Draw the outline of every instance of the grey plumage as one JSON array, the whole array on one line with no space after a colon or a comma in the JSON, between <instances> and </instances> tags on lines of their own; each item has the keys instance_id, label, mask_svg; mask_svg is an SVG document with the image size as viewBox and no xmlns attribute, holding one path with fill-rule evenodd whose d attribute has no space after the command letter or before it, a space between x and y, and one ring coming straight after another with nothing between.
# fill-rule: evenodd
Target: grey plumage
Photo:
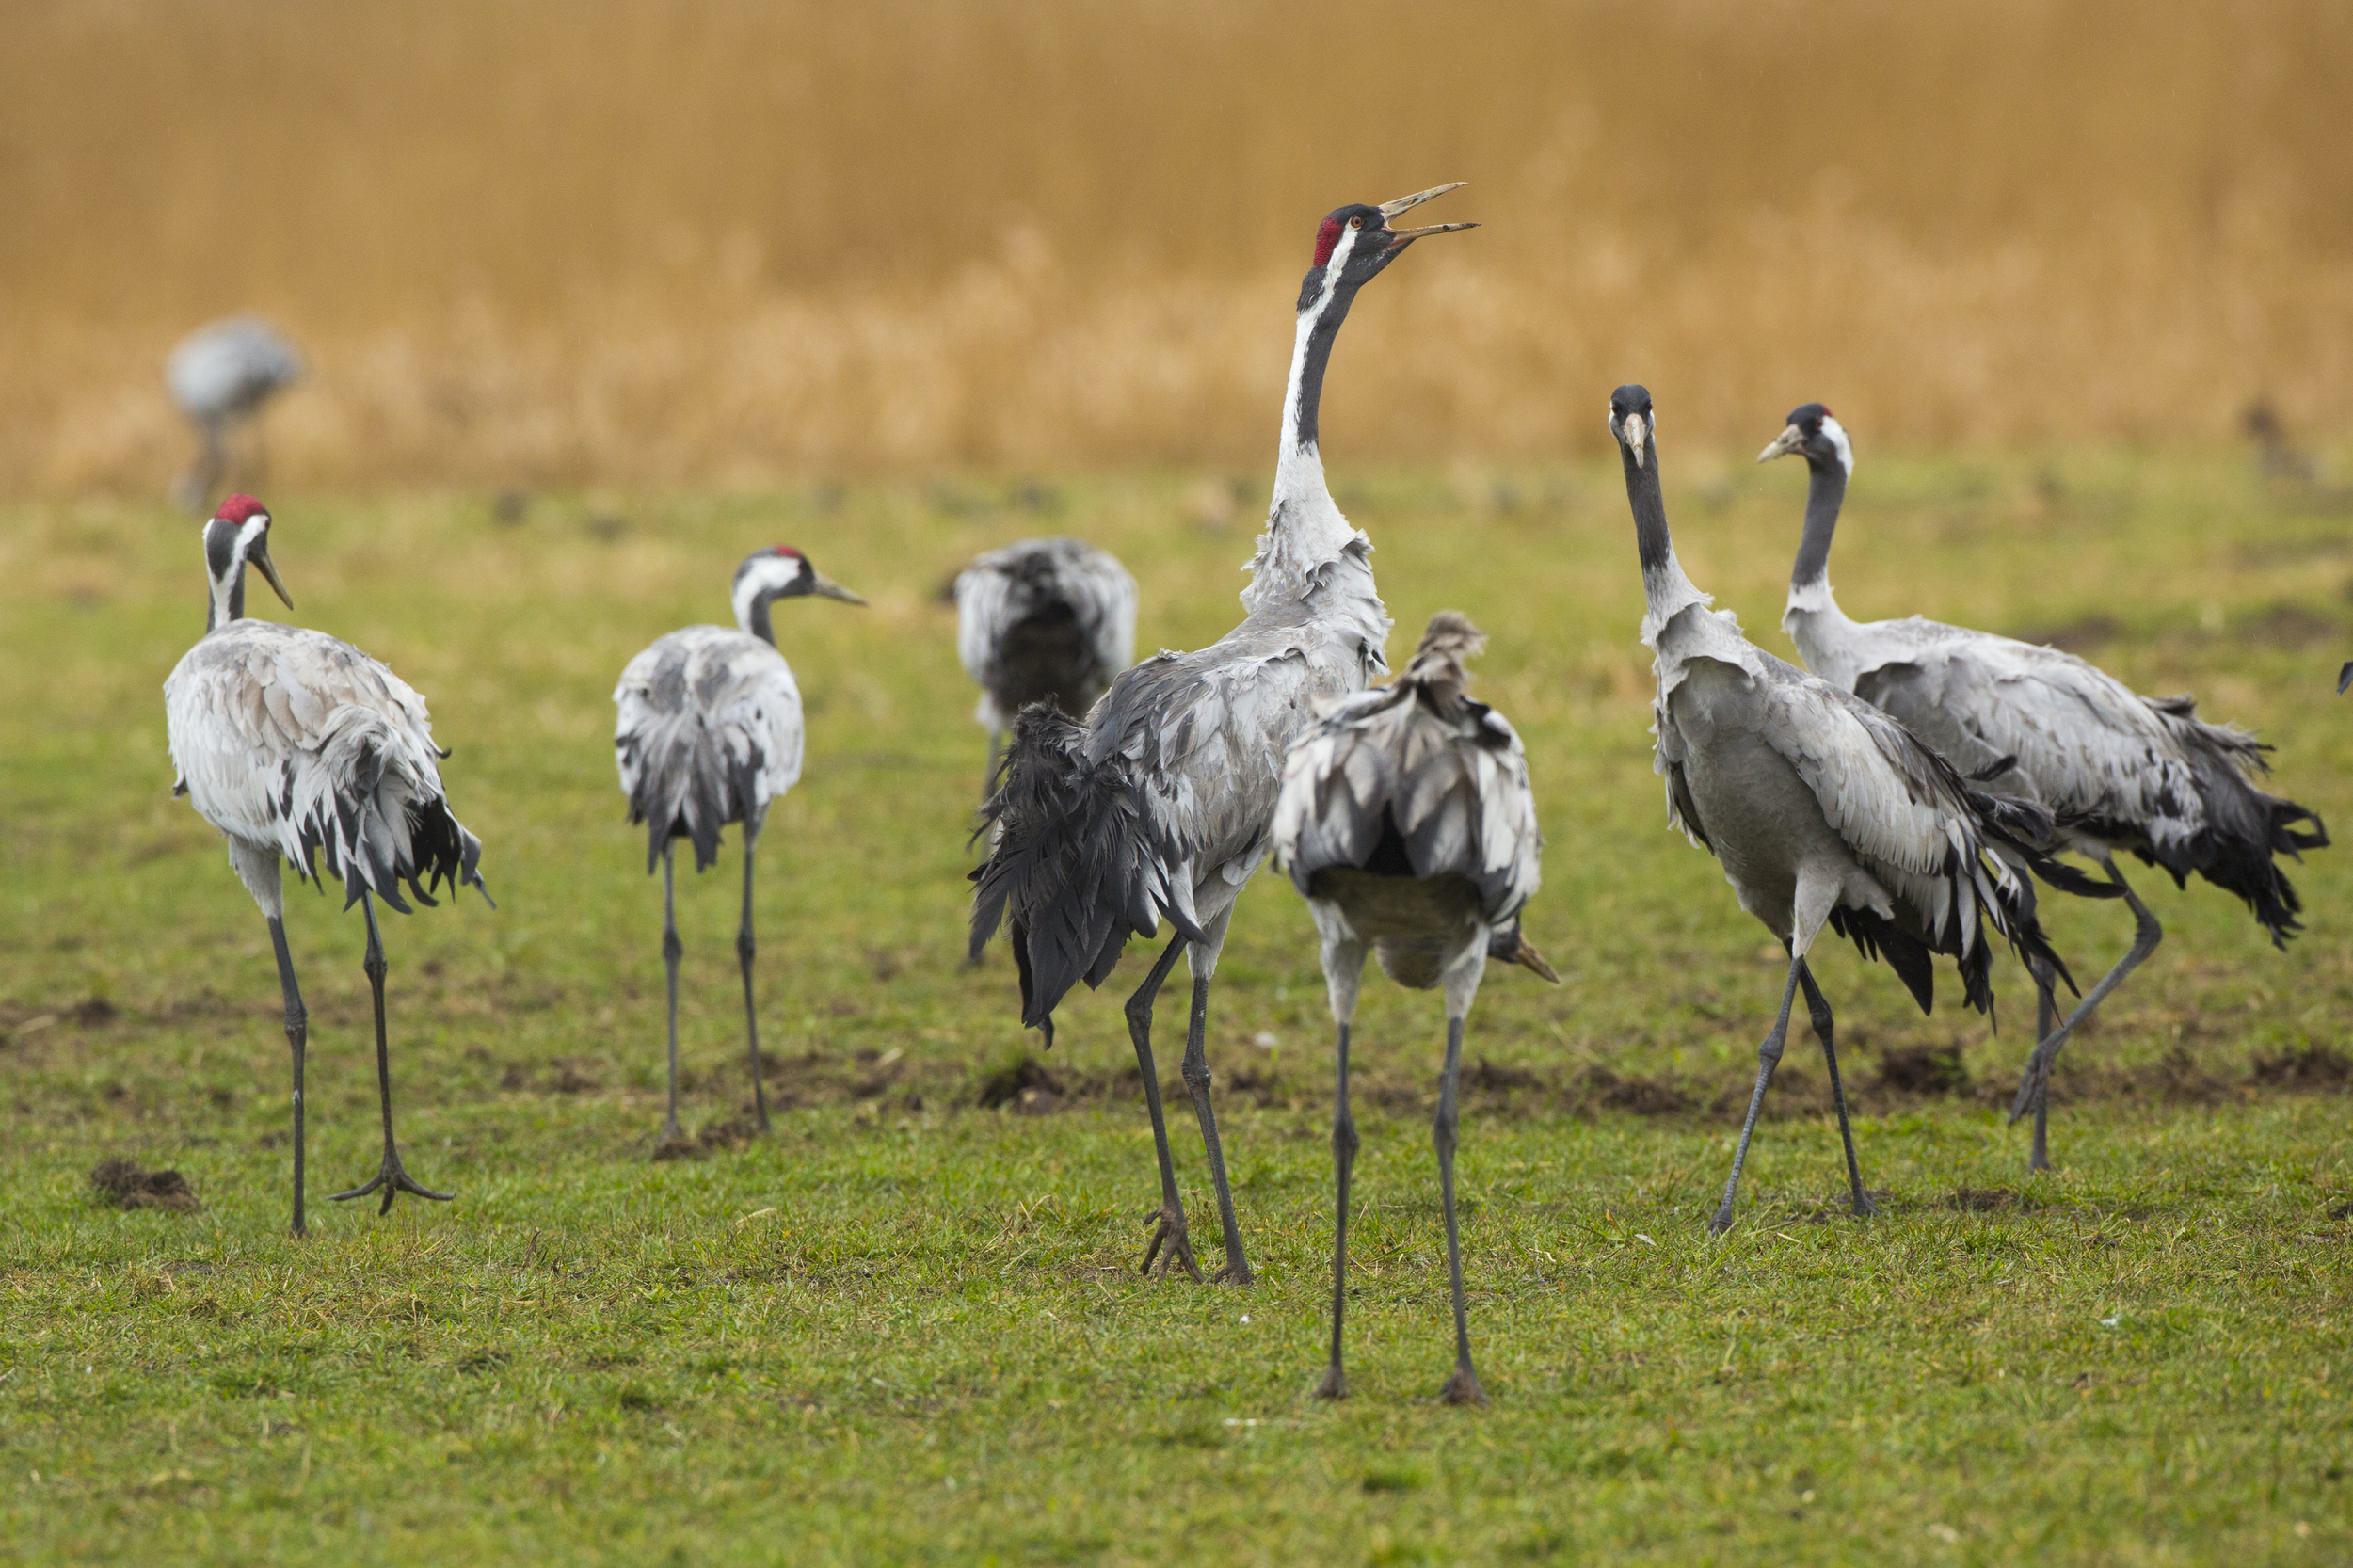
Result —
<instances>
[{"instance_id":1,"label":"grey plumage","mask_svg":"<svg viewBox=\"0 0 2353 1568\"><path fill-rule=\"evenodd\" d=\"M1033 706L1018 717L1001 784L984 813L992 853L978 871L970 939L975 956L1001 923L1008 924L1021 986L1023 1022L1051 1034L1052 1013L1073 984L1106 980L1131 936L1154 936L1165 918L1177 934L1127 1007L1160 1161L1160 1226L1146 1253L1195 1272L1166 1137L1149 1037L1152 1002L1182 946L1193 971L1194 992L1183 1072L1204 1134L1225 1240L1227 1277L1249 1278L1216 1130L1204 1042L1208 992L1236 896L1266 856L1283 753L1320 698L1357 690L1380 668L1388 621L1372 582L1369 541L1343 518L1325 486L1316 430L1321 382L1333 342L1357 291L1423 232L1390 229L1386 219L1438 191L1379 206L1340 208L1320 227L1316 263L1302 284L1272 507L1242 600L1245 620L1206 650L1162 653L1121 674L1080 724Z\"/></svg>"},{"instance_id":2,"label":"grey plumage","mask_svg":"<svg viewBox=\"0 0 2353 1568\"><path fill-rule=\"evenodd\" d=\"M1273 858L1311 904L1337 1035L1334 1137L1337 1192L1331 1353L1320 1397L1343 1397L1342 1352L1350 1179L1357 1140L1349 1100L1350 1036L1368 945L1389 978L1412 989L1445 986L1448 1039L1434 1134L1439 1159L1456 1334L1456 1366L1442 1397L1456 1403L1486 1403L1470 1356L1453 1187L1460 1053L1467 1013L1490 953L1558 979L1519 934L1520 912L1538 886L1542 843L1521 742L1503 716L1466 696L1465 661L1483 648L1484 636L1456 612L1434 615L1412 662L1392 685L1336 700L1289 751L1273 828Z\"/></svg>"},{"instance_id":3,"label":"grey plumage","mask_svg":"<svg viewBox=\"0 0 2353 1568\"><path fill-rule=\"evenodd\" d=\"M1826 407L1810 403L1796 409L1759 460L1796 453L1812 470L1806 520L1782 623L1812 673L1889 712L1992 792L2037 803L2050 810L2055 826L2037 847L2080 854L2106 868L2106 883L2061 870L2051 879L2074 892L2127 899L2138 922L2135 946L2056 1032L2049 976L2039 973L2039 1044L2022 1083L2018 1110L2036 1112L2033 1168L2047 1167L2047 1072L2060 1044L2155 944L2162 930L2114 869L2113 855L2124 850L2165 871L2182 887L2193 873L2239 896L2281 948L2299 927L2300 898L2275 858L2328 844L2318 816L2255 785L2268 767L2253 736L2197 719L2190 697L2146 698L2073 653L1916 617L1858 624L1841 613L1827 578L1827 561L1853 460L1850 438Z\"/></svg>"},{"instance_id":4,"label":"grey plumage","mask_svg":"<svg viewBox=\"0 0 2353 1568\"><path fill-rule=\"evenodd\" d=\"M629 802L629 820L648 827L648 872L653 872L665 845L678 837L691 840L697 872L715 864L723 827L748 821L756 831L771 806L798 781L804 759L804 724L800 696L789 664L776 648L741 630L708 625L687 628L660 638L630 662L613 693L617 711L615 744L621 788Z\"/></svg>"},{"instance_id":5,"label":"grey plumage","mask_svg":"<svg viewBox=\"0 0 2353 1568\"><path fill-rule=\"evenodd\" d=\"M244 617L245 573L250 564L284 597L267 545L270 515L248 495L226 501L204 534L212 597L208 633L183 657L165 684L169 749L180 777L175 790L227 838L231 863L266 917L279 966L294 1064L296 1122L293 1230L305 1231L302 1090L308 1023L284 936L281 862L317 882L320 862L362 909L368 932L365 964L374 994L385 1151L377 1176L338 1199L383 1189L385 1212L399 1191L445 1200L411 1180L401 1164L392 1132L384 1000L385 963L372 900L408 913L408 897L431 905L433 889L471 885L488 894L478 869L482 844L450 811L424 699L382 664L325 633Z\"/></svg>"},{"instance_id":6,"label":"grey plumage","mask_svg":"<svg viewBox=\"0 0 2353 1568\"><path fill-rule=\"evenodd\" d=\"M1113 555L1077 539L1056 536L1022 540L980 555L955 579L959 659L983 693L974 717L997 741L1011 727L1015 714L1032 702L1051 701L1072 717L1083 716L1114 678L1133 663L1137 600L1135 580Z\"/></svg>"},{"instance_id":7,"label":"grey plumage","mask_svg":"<svg viewBox=\"0 0 2353 1568\"><path fill-rule=\"evenodd\" d=\"M664 891L664 955L667 983L667 1100L664 1141L679 1139L677 1022L680 942L676 930L673 851L679 838L693 844L697 872L715 863L723 827L741 823L744 832L744 876L738 948L757 1125L768 1130L754 993L753 882L756 844L770 808L799 780L805 749L802 702L791 667L774 644L772 607L776 600L813 595L862 605L865 600L824 576L798 550L781 545L753 552L739 565L730 592L738 627L695 626L663 636L628 663L616 688L616 760L631 821L648 828L648 873L661 866Z\"/></svg>"},{"instance_id":8,"label":"grey plumage","mask_svg":"<svg viewBox=\"0 0 2353 1568\"><path fill-rule=\"evenodd\" d=\"M2029 863L2053 826L2045 808L1988 794L1895 721L1867 703L1753 648L1729 612L1716 612L1675 561L1660 489L1651 397L1634 385L1613 393L1609 425L1620 445L1647 595L1642 641L1656 652L1656 767L1666 776L1669 820L1717 856L1742 905L1787 946L1792 959L1778 1021L1765 1041L1748 1118L1715 1226L1728 1227L1749 1139L1784 1043L1793 997L1802 983L1831 1072L1856 1213L1872 1211L1861 1182L1836 1066L1830 1011L1805 964L1811 945L1824 926L1854 939L1866 955L1885 955L1926 1011L1932 1003L1932 952L1956 959L1968 1004L1991 1015L1993 998L1983 924L1987 920L2023 952L2064 974L2034 919L2030 889L2004 856Z\"/></svg>"}]
</instances>

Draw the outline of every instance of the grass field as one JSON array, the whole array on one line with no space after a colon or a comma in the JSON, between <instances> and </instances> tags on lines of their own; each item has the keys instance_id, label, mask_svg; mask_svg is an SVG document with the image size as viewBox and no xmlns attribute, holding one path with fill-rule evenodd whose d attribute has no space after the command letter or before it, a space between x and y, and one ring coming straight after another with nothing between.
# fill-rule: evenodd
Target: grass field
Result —
<instances>
[{"instance_id":1,"label":"grass field","mask_svg":"<svg viewBox=\"0 0 2353 1568\"><path fill-rule=\"evenodd\" d=\"M170 794L158 684L203 622L194 530L156 505L16 503L0 511L0 1557L1 1561L1152 1561L2335 1562L2353 1553L2345 1022L2353 1013L2353 864L2331 849L2297 872L2313 930L2282 955L2223 894L2139 875L2169 940L2060 1066L2053 1176L2024 1180L2025 1139L1997 1117L2032 1000L2005 960L2003 1034L1950 1005L1921 1018L1887 969L1826 956L1879 1221L1849 1222L1818 1061L1793 1048L1732 1234L1703 1231L1781 969L1706 856L1668 832L1649 760L1639 586L1619 479L1607 468L1365 472L1335 464L1343 504L1371 534L1401 649L1433 609L1463 608L1494 633L1480 687L1526 734L1551 848L1529 929L1565 984L1493 974L1472 1021L1462 1168L1474 1340L1493 1410L1437 1405L1449 1354L1428 1113L1442 1032L1432 999L1371 988L1358 1026L1366 1116L1348 1403L1315 1404L1328 1285L1327 1027L1305 908L1271 877L1246 895L1214 1000L1210 1047L1258 1286L1242 1290L1136 1278L1155 1183L1116 995L1075 999L1050 1058L1016 1028L1009 962L959 968L967 826L984 757L938 585L976 550L1033 531L1076 530L1120 552L1144 586L1144 642L1193 646L1231 624L1256 491L1230 521L1217 475L546 497L507 525L482 496L276 497L275 553L306 623L360 642L430 696L452 789L496 896L388 922L395 1078L409 1168L459 1200L391 1215L323 1203L375 1161L360 923L306 893L288 918L312 1011L312 1239L286 1238L285 1058L265 931L205 825ZM2278 744L2281 790L2348 824L2353 720L2329 688L2353 642L2353 542L2328 495L2258 488L2235 456L2079 451L1978 462L1865 454L1833 571L1850 613L1934 615L2069 641L2145 691L2186 690ZM787 605L778 631L810 704L810 763L764 838L761 978L777 1132L749 1143L731 946L733 864L681 887L690 1122L704 1157L660 1162L660 899L612 780L609 691L628 655L672 626L724 616L727 575L746 549L783 539L874 603ZM1686 564L1771 648L1803 478L1669 451L1668 480ZM200 1209L120 1211L96 1201L87 1174L109 1155L185 1173ZM2048 923L2081 975L2110 962L2129 932L2113 911L2052 903ZM1209 1216L1197 1142L1179 1117L1177 1153L1198 1228Z\"/></svg>"}]
</instances>

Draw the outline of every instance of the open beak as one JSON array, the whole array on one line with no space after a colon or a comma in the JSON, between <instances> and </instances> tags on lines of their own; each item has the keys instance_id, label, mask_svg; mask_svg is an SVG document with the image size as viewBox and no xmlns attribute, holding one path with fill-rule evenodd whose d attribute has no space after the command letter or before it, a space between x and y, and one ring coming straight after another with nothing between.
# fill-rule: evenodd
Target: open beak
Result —
<instances>
[{"instance_id":1,"label":"open beak","mask_svg":"<svg viewBox=\"0 0 2353 1568\"><path fill-rule=\"evenodd\" d=\"M1648 422L1641 413L1630 413L1625 417L1622 425L1624 439L1635 460L1638 470L1646 465L1646 447L1649 434Z\"/></svg>"},{"instance_id":2,"label":"open beak","mask_svg":"<svg viewBox=\"0 0 2353 1568\"><path fill-rule=\"evenodd\" d=\"M852 604L865 606L869 601L862 597L819 573L813 573L814 582L809 591L815 595L829 598Z\"/></svg>"},{"instance_id":3,"label":"open beak","mask_svg":"<svg viewBox=\"0 0 2353 1568\"><path fill-rule=\"evenodd\" d=\"M1464 185L1467 182L1452 182L1381 204L1379 209L1385 222L1420 204ZM1420 237L1476 228L1478 223L1463 222L1388 231L1389 240L1388 249L1398 249Z\"/></svg>"},{"instance_id":4,"label":"open beak","mask_svg":"<svg viewBox=\"0 0 2353 1568\"><path fill-rule=\"evenodd\" d=\"M258 568L273 590L290 611L294 608L292 600L268 553L265 537L248 554L248 564Z\"/></svg>"},{"instance_id":5,"label":"open beak","mask_svg":"<svg viewBox=\"0 0 2353 1568\"><path fill-rule=\"evenodd\" d=\"M1786 426L1783 432L1758 455L1757 462L1761 463L1801 451L1805 438L1800 427L1793 424Z\"/></svg>"}]
</instances>

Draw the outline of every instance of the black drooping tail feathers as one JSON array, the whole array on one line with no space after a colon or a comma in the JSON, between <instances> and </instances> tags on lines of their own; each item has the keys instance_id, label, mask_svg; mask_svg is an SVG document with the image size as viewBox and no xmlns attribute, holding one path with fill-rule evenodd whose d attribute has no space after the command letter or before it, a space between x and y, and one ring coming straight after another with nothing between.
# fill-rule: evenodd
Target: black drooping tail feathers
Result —
<instances>
[{"instance_id":1,"label":"black drooping tail feathers","mask_svg":"<svg viewBox=\"0 0 2353 1568\"><path fill-rule=\"evenodd\" d=\"M2148 698L2188 756L2205 809L2205 830L2186 840L2165 846L2135 846L2135 852L2144 862L2161 867L2182 887L2192 871L2241 898L2281 950L2300 926L2300 898L2273 857L2281 854L2300 859L2300 851L2326 847L2330 843L2320 818L2313 811L2255 787L2253 776L2269 774L2265 746L2248 734L2196 719L2191 697ZM2298 823L2310 823L2311 832L2297 831Z\"/></svg>"},{"instance_id":2,"label":"black drooping tail feathers","mask_svg":"<svg viewBox=\"0 0 2353 1568\"><path fill-rule=\"evenodd\" d=\"M984 808L979 835L997 830L989 858L976 870L970 951L975 959L1002 920L1007 920L1021 987L1024 1025L1041 1030L1051 1048L1053 1009L1079 979L1095 988L1111 974L1130 936L1156 936L1161 914L1190 940L1203 936L1175 905L1168 860L1155 843L1142 792L1118 752L1096 763L1083 754L1086 728L1046 703L1033 703L1017 713L998 788Z\"/></svg>"},{"instance_id":3,"label":"black drooping tail feathers","mask_svg":"<svg viewBox=\"0 0 2353 1568\"><path fill-rule=\"evenodd\" d=\"M2039 804L1986 793L1955 771L1951 776L1985 836L1989 855L2012 871L2009 888L1980 867L1962 867L1957 852L1950 852L1943 874L1955 880L1967 876L1976 888L1979 907L1965 934L1957 899L1941 927L1924 936L1868 909L1833 908L1828 920L1834 933L1851 938L1866 959L1884 958L1926 1014L1932 1011L1934 974L1932 955L1942 953L1954 958L1964 988L1964 1004L1993 1020L1993 994L1990 974L1992 949L1984 937L1982 909L1991 906L1998 928L2023 962L2046 965L2073 995L2079 993L2072 975L2042 932L2035 913L2035 896L2025 868L2064 888L2080 881L2097 896L2105 896L2077 872L2053 861L2038 845L2048 842L2055 827L2050 811Z\"/></svg>"}]
</instances>

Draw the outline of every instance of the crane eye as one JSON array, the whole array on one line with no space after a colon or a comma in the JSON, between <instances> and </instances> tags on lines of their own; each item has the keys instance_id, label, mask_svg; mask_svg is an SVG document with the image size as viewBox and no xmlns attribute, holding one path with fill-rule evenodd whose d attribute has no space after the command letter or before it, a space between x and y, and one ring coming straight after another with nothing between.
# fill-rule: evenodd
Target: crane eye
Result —
<instances>
[{"instance_id":1,"label":"crane eye","mask_svg":"<svg viewBox=\"0 0 2353 1568\"><path fill-rule=\"evenodd\" d=\"M1363 220L1361 216L1355 216L1349 219L1349 227L1353 230L1361 230L1363 226Z\"/></svg>"}]
</instances>

